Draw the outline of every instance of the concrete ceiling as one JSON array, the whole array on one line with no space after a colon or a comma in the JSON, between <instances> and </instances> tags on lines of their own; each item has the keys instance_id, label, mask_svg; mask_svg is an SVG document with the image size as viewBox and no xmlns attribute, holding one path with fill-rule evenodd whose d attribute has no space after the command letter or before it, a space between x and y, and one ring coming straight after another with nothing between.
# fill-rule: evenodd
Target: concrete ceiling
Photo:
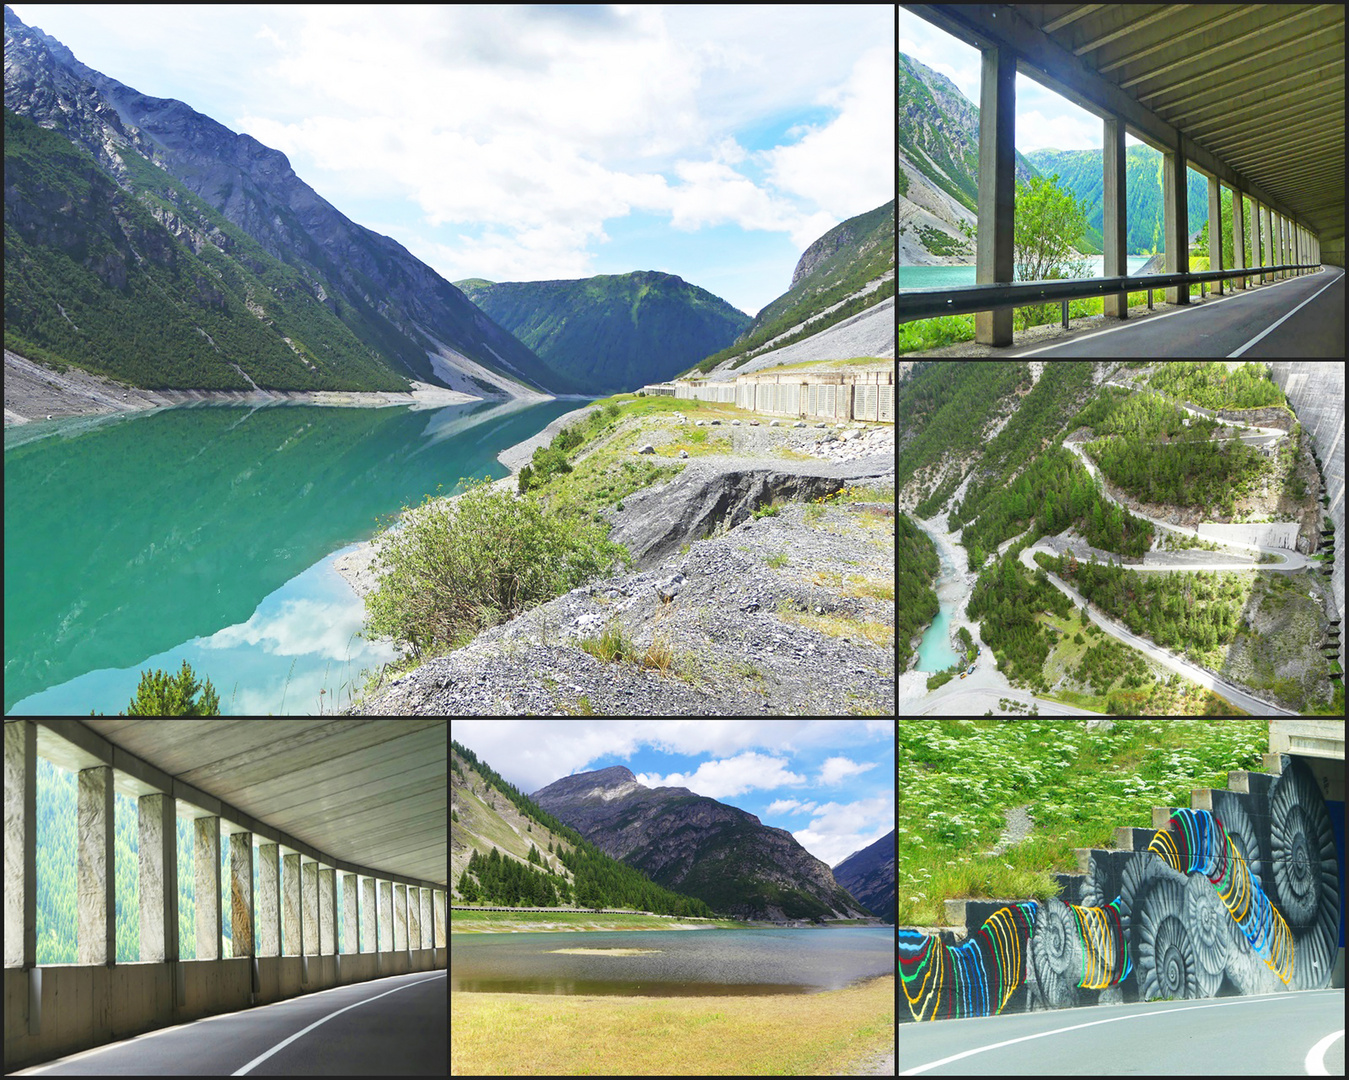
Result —
<instances>
[{"instance_id":1,"label":"concrete ceiling","mask_svg":"<svg viewBox=\"0 0 1349 1080\"><path fill-rule=\"evenodd\" d=\"M1343 5L1132 4L911 5L912 10L971 44L1008 43L1017 51L1019 69L1101 116L1103 109L1124 117L1129 133L1159 147L1174 146L1179 131L1192 165L1260 197L1319 233L1323 248L1345 235L1345 9Z\"/></svg>"},{"instance_id":2,"label":"concrete ceiling","mask_svg":"<svg viewBox=\"0 0 1349 1080\"><path fill-rule=\"evenodd\" d=\"M445 885L447 881L447 767L448 721L444 719L180 720L93 719L78 721L104 739L178 779L336 858L373 869Z\"/></svg>"}]
</instances>

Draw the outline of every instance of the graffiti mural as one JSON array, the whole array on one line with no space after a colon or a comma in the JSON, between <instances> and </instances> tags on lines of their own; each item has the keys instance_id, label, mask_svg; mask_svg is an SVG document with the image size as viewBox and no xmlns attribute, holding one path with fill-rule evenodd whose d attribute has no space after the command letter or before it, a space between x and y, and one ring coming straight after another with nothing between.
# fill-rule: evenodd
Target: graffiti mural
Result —
<instances>
[{"instance_id":1,"label":"graffiti mural","mask_svg":"<svg viewBox=\"0 0 1349 1080\"><path fill-rule=\"evenodd\" d=\"M1163 998L1193 998L1319 988L1328 985L1339 936L1339 875L1332 827L1318 789L1304 765L1285 757L1282 775L1250 774L1249 792L1213 791L1213 811L1178 809L1141 850L1094 852L1075 904L1056 899L997 907L961 945L902 928L897 936L901 987L909 1010L900 1019L923 1020L984 1016L1002 1012Z\"/></svg>"}]
</instances>

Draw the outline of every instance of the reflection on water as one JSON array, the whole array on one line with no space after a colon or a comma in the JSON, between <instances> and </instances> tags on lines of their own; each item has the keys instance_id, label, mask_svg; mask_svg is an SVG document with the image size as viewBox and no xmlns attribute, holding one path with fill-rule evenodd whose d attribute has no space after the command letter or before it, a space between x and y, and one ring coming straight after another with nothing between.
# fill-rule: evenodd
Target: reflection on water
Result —
<instances>
[{"instance_id":1,"label":"reflection on water","mask_svg":"<svg viewBox=\"0 0 1349 1080\"><path fill-rule=\"evenodd\" d=\"M451 934L451 990L474 992L648 996L696 996L792 994L842 988L865 978L893 974L896 954L894 929L875 928L724 930L611 932L585 934L582 947L575 932L502 934Z\"/></svg>"}]
</instances>

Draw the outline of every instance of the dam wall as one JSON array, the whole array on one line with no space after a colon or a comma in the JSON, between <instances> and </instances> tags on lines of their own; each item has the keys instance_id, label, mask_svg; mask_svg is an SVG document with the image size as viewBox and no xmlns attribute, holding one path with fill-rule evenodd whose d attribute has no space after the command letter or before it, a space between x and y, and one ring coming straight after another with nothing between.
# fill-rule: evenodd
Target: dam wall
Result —
<instances>
[{"instance_id":1,"label":"dam wall","mask_svg":"<svg viewBox=\"0 0 1349 1080\"><path fill-rule=\"evenodd\" d=\"M1344 366L1339 362L1274 362L1270 364L1272 378L1283 390L1299 421L1309 433L1321 461L1329 503L1327 514L1335 523L1335 553L1332 589L1333 618L1343 618L1345 595L1344 483L1345 479L1344 426L1345 384ZM1340 665L1345 668L1344 640L1341 634Z\"/></svg>"}]
</instances>

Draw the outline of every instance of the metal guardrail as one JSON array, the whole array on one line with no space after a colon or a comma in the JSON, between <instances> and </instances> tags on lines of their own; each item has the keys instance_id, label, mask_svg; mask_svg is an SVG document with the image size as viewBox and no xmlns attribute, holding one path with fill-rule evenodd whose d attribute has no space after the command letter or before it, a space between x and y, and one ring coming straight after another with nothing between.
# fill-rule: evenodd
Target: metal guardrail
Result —
<instances>
[{"instance_id":1,"label":"metal guardrail","mask_svg":"<svg viewBox=\"0 0 1349 1080\"><path fill-rule=\"evenodd\" d=\"M1320 264L1285 264L1276 266L1248 267L1235 270L1053 280L1030 282L984 284L909 292L899 291L896 296L898 323L933 317L1028 306L1061 301L1064 305L1066 326L1067 303L1072 300L1147 290L1151 308L1153 291L1169 288L1239 277L1257 277L1279 272L1306 269L1320 270Z\"/></svg>"}]
</instances>

